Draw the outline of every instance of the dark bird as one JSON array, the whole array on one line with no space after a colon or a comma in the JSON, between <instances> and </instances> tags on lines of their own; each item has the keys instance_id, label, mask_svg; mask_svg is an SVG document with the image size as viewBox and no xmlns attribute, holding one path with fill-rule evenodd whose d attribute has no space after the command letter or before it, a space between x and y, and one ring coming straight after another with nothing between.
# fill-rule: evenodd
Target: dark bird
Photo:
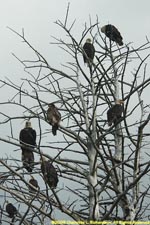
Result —
<instances>
[{"instance_id":1,"label":"dark bird","mask_svg":"<svg viewBox=\"0 0 150 225\"><path fill-rule=\"evenodd\" d=\"M58 130L61 119L61 115L56 106L52 103L48 105L49 109L48 107L47 114L47 119L50 124L51 126L52 124L52 132L54 136L57 134L57 130Z\"/></svg>"},{"instance_id":2,"label":"dark bird","mask_svg":"<svg viewBox=\"0 0 150 225\"><path fill-rule=\"evenodd\" d=\"M57 187L58 179L57 171L56 170L52 164L52 162L50 160L46 161L47 160L43 157L42 156L41 163L41 170L45 181L49 186L51 188L55 188Z\"/></svg>"},{"instance_id":3,"label":"dark bird","mask_svg":"<svg viewBox=\"0 0 150 225\"><path fill-rule=\"evenodd\" d=\"M12 203L8 203L6 206L6 213L7 211L8 215L10 218L14 218L14 217L17 213L17 209L16 208Z\"/></svg>"},{"instance_id":4,"label":"dark bird","mask_svg":"<svg viewBox=\"0 0 150 225\"><path fill-rule=\"evenodd\" d=\"M120 46L124 45L123 44L123 40L122 42L123 39L120 33L116 27L110 24L106 25L101 28L101 32L105 34L109 39L115 42Z\"/></svg>"},{"instance_id":5,"label":"dark bird","mask_svg":"<svg viewBox=\"0 0 150 225\"><path fill-rule=\"evenodd\" d=\"M36 131L32 128L30 120L25 123L25 128L23 128L20 132L20 133L19 137L22 151L22 159L23 165L28 172L32 172L34 164L34 154L32 150L36 145Z\"/></svg>"},{"instance_id":6,"label":"dark bird","mask_svg":"<svg viewBox=\"0 0 150 225\"><path fill-rule=\"evenodd\" d=\"M114 124L118 123L118 121L122 118L121 116L123 112L123 105L122 107L123 101L121 100L117 100L115 105L114 105L107 111L107 115L108 125L111 126L113 122Z\"/></svg>"},{"instance_id":7,"label":"dark bird","mask_svg":"<svg viewBox=\"0 0 150 225\"><path fill-rule=\"evenodd\" d=\"M25 128L20 131L20 133L19 138L21 146L22 144L21 148L22 150L26 150L27 149L26 146L34 148L36 145L36 131L32 128L30 120L29 122L28 120L25 124Z\"/></svg>"},{"instance_id":8,"label":"dark bird","mask_svg":"<svg viewBox=\"0 0 150 225\"><path fill-rule=\"evenodd\" d=\"M92 45L91 40L92 39L88 38L83 46L83 51L84 49L83 55L83 57L84 63L90 64L88 63L93 62L94 57L95 53L95 49L93 43Z\"/></svg>"},{"instance_id":9,"label":"dark bird","mask_svg":"<svg viewBox=\"0 0 150 225\"><path fill-rule=\"evenodd\" d=\"M38 181L32 176L30 177L33 177L29 180L29 184L30 184L34 187L29 186L29 190L32 192L36 192L39 188Z\"/></svg>"},{"instance_id":10,"label":"dark bird","mask_svg":"<svg viewBox=\"0 0 150 225\"><path fill-rule=\"evenodd\" d=\"M24 168L29 172L32 172L34 165L34 155L32 151L30 150L29 150L26 149L22 150L22 160Z\"/></svg>"}]
</instances>

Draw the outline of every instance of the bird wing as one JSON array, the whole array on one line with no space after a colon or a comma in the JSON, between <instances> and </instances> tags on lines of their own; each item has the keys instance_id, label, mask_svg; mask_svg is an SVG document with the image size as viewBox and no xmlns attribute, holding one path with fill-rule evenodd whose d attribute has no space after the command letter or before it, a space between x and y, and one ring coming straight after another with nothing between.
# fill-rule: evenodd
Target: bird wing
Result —
<instances>
[{"instance_id":1,"label":"bird wing","mask_svg":"<svg viewBox=\"0 0 150 225\"><path fill-rule=\"evenodd\" d=\"M35 146L36 144L36 132L33 128L32 131L32 135L34 143Z\"/></svg>"},{"instance_id":2,"label":"bird wing","mask_svg":"<svg viewBox=\"0 0 150 225\"><path fill-rule=\"evenodd\" d=\"M112 25L112 29L113 35L116 37L114 38L118 38L122 40L122 37L120 32L119 31L116 27Z\"/></svg>"},{"instance_id":3,"label":"bird wing","mask_svg":"<svg viewBox=\"0 0 150 225\"><path fill-rule=\"evenodd\" d=\"M22 141L24 140L24 130L23 128L20 132L19 136L19 140Z\"/></svg>"},{"instance_id":4,"label":"bird wing","mask_svg":"<svg viewBox=\"0 0 150 225\"><path fill-rule=\"evenodd\" d=\"M61 119L61 115L57 108L55 108L54 111L54 116L56 119L58 123L59 123Z\"/></svg>"},{"instance_id":5,"label":"bird wing","mask_svg":"<svg viewBox=\"0 0 150 225\"><path fill-rule=\"evenodd\" d=\"M107 25L106 29L107 27L106 32L106 36L110 38L112 41L119 42L121 43L123 38L122 37L120 33L117 28L113 25Z\"/></svg>"},{"instance_id":6,"label":"bird wing","mask_svg":"<svg viewBox=\"0 0 150 225\"><path fill-rule=\"evenodd\" d=\"M22 153L22 161L24 161L28 163L33 163L34 161L34 155L32 151L28 150L24 150Z\"/></svg>"},{"instance_id":7,"label":"bird wing","mask_svg":"<svg viewBox=\"0 0 150 225\"><path fill-rule=\"evenodd\" d=\"M108 122L112 122L119 117L121 117L121 115L123 111L123 106L118 104L117 104L113 106L107 111L107 118Z\"/></svg>"},{"instance_id":8,"label":"bird wing","mask_svg":"<svg viewBox=\"0 0 150 225\"><path fill-rule=\"evenodd\" d=\"M36 145L36 131L31 128L25 128L23 129L22 129L19 136L20 142L20 143L25 144L26 143L32 145Z\"/></svg>"},{"instance_id":9,"label":"bird wing","mask_svg":"<svg viewBox=\"0 0 150 225\"><path fill-rule=\"evenodd\" d=\"M93 44L89 43L85 43L83 47L84 50L88 58L91 58L89 59L93 60L95 52L95 48L94 48ZM83 58L84 56L86 58L85 54L83 54Z\"/></svg>"},{"instance_id":10,"label":"bird wing","mask_svg":"<svg viewBox=\"0 0 150 225\"><path fill-rule=\"evenodd\" d=\"M120 117L123 112L123 106L118 104L117 103L114 107L114 112L117 117Z\"/></svg>"},{"instance_id":11,"label":"bird wing","mask_svg":"<svg viewBox=\"0 0 150 225\"><path fill-rule=\"evenodd\" d=\"M47 118L50 124L54 123L53 122L53 109L49 108L48 107L47 114Z\"/></svg>"}]
</instances>

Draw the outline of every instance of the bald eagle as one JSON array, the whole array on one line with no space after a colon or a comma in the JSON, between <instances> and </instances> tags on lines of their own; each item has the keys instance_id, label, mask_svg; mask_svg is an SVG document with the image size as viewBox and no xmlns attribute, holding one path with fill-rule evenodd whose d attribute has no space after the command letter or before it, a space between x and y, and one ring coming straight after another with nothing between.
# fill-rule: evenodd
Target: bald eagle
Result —
<instances>
[{"instance_id":1,"label":"bald eagle","mask_svg":"<svg viewBox=\"0 0 150 225\"><path fill-rule=\"evenodd\" d=\"M114 105L107 111L107 115L108 125L111 126L113 122L115 124L122 118L121 116L123 112L123 105L122 107L123 101L121 100L117 100L115 105Z\"/></svg>"},{"instance_id":2,"label":"bald eagle","mask_svg":"<svg viewBox=\"0 0 150 225\"><path fill-rule=\"evenodd\" d=\"M22 144L21 148L22 150L26 150L27 149L26 146L31 147L33 147L33 149L36 145L36 131L32 128L30 120L29 122L28 120L25 124L25 128L23 128L20 132L19 138L20 142L21 146ZM30 145L32 146L27 146ZM26 144L28 145L25 145Z\"/></svg>"},{"instance_id":3,"label":"bald eagle","mask_svg":"<svg viewBox=\"0 0 150 225\"><path fill-rule=\"evenodd\" d=\"M33 149L36 145L36 131L32 128L30 120L29 122L28 120L25 124L25 128L24 128L20 131L20 135L19 136L22 151L22 159L23 165L28 172L32 172L34 161L34 153L32 151L32 147Z\"/></svg>"},{"instance_id":4,"label":"bald eagle","mask_svg":"<svg viewBox=\"0 0 150 225\"><path fill-rule=\"evenodd\" d=\"M93 62L94 57L95 53L95 49L92 43L91 44L91 40L92 39L88 38L83 46L83 51L84 49L83 55L83 57L84 63L90 64L88 63Z\"/></svg>"},{"instance_id":5,"label":"bald eagle","mask_svg":"<svg viewBox=\"0 0 150 225\"><path fill-rule=\"evenodd\" d=\"M14 218L14 217L17 213L17 209L16 208L12 203L8 203L6 206L6 213L7 211L8 215L10 218Z\"/></svg>"},{"instance_id":6,"label":"bald eagle","mask_svg":"<svg viewBox=\"0 0 150 225\"><path fill-rule=\"evenodd\" d=\"M52 124L52 132L54 136L57 134L57 130L58 130L61 119L61 115L57 108L56 107L53 103L52 103L48 105L47 115L47 119L50 124L51 126Z\"/></svg>"},{"instance_id":7,"label":"bald eagle","mask_svg":"<svg viewBox=\"0 0 150 225\"><path fill-rule=\"evenodd\" d=\"M41 170L44 177L45 182L49 185L50 188L55 188L57 187L58 179L57 171L56 170L49 159L47 162L46 159L43 157L42 156L41 163Z\"/></svg>"},{"instance_id":8,"label":"bald eagle","mask_svg":"<svg viewBox=\"0 0 150 225\"><path fill-rule=\"evenodd\" d=\"M22 150L22 160L24 168L29 172L32 172L34 165L34 155L32 151L30 150L29 150L26 149Z\"/></svg>"},{"instance_id":9,"label":"bald eagle","mask_svg":"<svg viewBox=\"0 0 150 225\"><path fill-rule=\"evenodd\" d=\"M123 40L122 42L123 39L120 33L116 27L110 24L109 24L107 25L106 25L101 28L101 32L105 33L106 36L111 40L115 42L120 46L124 45L123 44Z\"/></svg>"},{"instance_id":10,"label":"bald eagle","mask_svg":"<svg viewBox=\"0 0 150 225\"><path fill-rule=\"evenodd\" d=\"M38 185L38 181L32 176L30 177L33 177L29 180L29 184L30 184L34 187L29 186L29 190L32 192L36 192L37 189L38 191L39 186Z\"/></svg>"}]
</instances>

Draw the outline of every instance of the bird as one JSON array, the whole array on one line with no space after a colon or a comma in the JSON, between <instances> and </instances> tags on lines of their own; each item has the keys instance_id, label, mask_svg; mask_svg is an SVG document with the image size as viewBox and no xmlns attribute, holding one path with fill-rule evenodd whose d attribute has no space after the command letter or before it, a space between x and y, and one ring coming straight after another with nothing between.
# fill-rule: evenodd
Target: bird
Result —
<instances>
[{"instance_id":1,"label":"bird","mask_svg":"<svg viewBox=\"0 0 150 225\"><path fill-rule=\"evenodd\" d=\"M32 172L34 165L34 153L30 150L25 149L23 150L22 151L22 160L24 168L29 172Z\"/></svg>"},{"instance_id":2,"label":"bird","mask_svg":"<svg viewBox=\"0 0 150 225\"><path fill-rule=\"evenodd\" d=\"M48 106L47 115L47 119L50 125L52 125L52 132L54 136L57 134L57 131L59 127L61 119L61 115L57 108L54 104L55 103L50 103Z\"/></svg>"},{"instance_id":3,"label":"bird","mask_svg":"<svg viewBox=\"0 0 150 225\"><path fill-rule=\"evenodd\" d=\"M19 137L20 142L22 151L22 159L23 165L28 172L32 172L34 164L34 154L32 150L33 149L36 147L36 131L33 129L30 121L26 121L25 126L20 132Z\"/></svg>"},{"instance_id":4,"label":"bird","mask_svg":"<svg viewBox=\"0 0 150 225\"><path fill-rule=\"evenodd\" d=\"M42 156L41 161L41 170L45 181L49 186L52 190L53 189L57 187L58 180L58 177L57 172L54 166L53 166L51 161L50 160L46 160L46 158Z\"/></svg>"},{"instance_id":5,"label":"bird","mask_svg":"<svg viewBox=\"0 0 150 225\"><path fill-rule=\"evenodd\" d=\"M89 65L92 61L93 62L94 57L95 53L95 49L93 43L92 45L91 40L92 39L88 38L83 46L83 51L84 49L83 53L83 57L84 63Z\"/></svg>"},{"instance_id":6,"label":"bird","mask_svg":"<svg viewBox=\"0 0 150 225\"><path fill-rule=\"evenodd\" d=\"M115 42L120 46L124 45L123 44L123 39L120 33L116 27L113 25L110 24L106 25L101 28L101 32L105 34L109 39Z\"/></svg>"},{"instance_id":7,"label":"bird","mask_svg":"<svg viewBox=\"0 0 150 225\"><path fill-rule=\"evenodd\" d=\"M17 210L15 206L11 203L7 203L6 208L6 212L7 212L9 217L11 218L15 218L13 217L17 214Z\"/></svg>"},{"instance_id":8,"label":"bird","mask_svg":"<svg viewBox=\"0 0 150 225\"><path fill-rule=\"evenodd\" d=\"M116 101L116 104L111 107L107 112L107 117L108 125L110 126L114 123L115 126L117 122L118 124L118 121L122 118L121 116L123 112L123 108L122 103L123 105L123 100L120 100L120 99Z\"/></svg>"},{"instance_id":9,"label":"bird","mask_svg":"<svg viewBox=\"0 0 150 225\"><path fill-rule=\"evenodd\" d=\"M21 148L23 151L30 148L34 148L36 145L36 131L33 129L30 121L26 121L25 126L20 132L19 137L20 142L21 146Z\"/></svg>"},{"instance_id":10,"label":"bird","mask_svg":"<svg viewBox=\"0 0 150 225\"><path fill-rule=\"evenodd\" d=\"M31 177L30 181L29 179L29 184L30 184L34 187L29 186L29 190L32 192L37 192L35 191L39 189L38 181L32 176Z\"/></svg>"}]
</instances>

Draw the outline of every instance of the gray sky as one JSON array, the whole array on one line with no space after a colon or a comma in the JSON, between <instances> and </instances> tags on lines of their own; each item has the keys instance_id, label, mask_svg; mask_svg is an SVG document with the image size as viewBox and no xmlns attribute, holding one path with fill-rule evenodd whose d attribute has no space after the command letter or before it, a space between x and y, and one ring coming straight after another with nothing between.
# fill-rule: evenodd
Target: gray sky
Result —
<instances>
[{"instance_id":1,"label":"gray sky","mask_svg":"<svg viewBox=\"0 0 150 225\"><path fill-rule=\"evenodd\" d=\"M15 34L10 31L7 27L11 28L20 33L23 27L24 28L26 37L35 47L38 50L47 58L49 62L56 65L61 63L62 56L57 54L56 46L51 47L49 43L53 41L52 36L60 37L64 35L62 31L54 22L59 19L64 21L67 5L70 1L69 23L71 24L76 18L76 23L73 29L76 38L78 39L84 27L85 22L89 23L89 14L95 24L97 15L101 26L110 23L116 26L120 31L124 39L124 43L133 42L134 47L144 43L146 34L150 38L150 11L149 13L150 5L150 0L72 0L16 0L0 0L0 32L1 36L0 47L0 79L7 77L14 81L17 81L21 79L23 72L23 68L16 59L12 56L11 52L24 59L29 59L29 50ZM14 158L17 153L20 159L20 153L11 151L8 153L8 149L13 150L17 148L1 142L1 153L3 157L5 153L12 154ZM6 138L10 133L9 124L7 125L1 126L0 133L0 137ZM11 95L11 90L5 89L5 93L0 90L1 100ZM16 134L15 138L18 138L19 131L23 126L23 124L17 124L15 132Z\"/></svg>"},{"instance_id":2,"label":"gray sky","mask_svg":"<svg viewBox=\"0 0 150 225\"><path fill-rule=\"evenodd\" d=\"M16 59L12 56L12 52L22 59L29 59L30 54L29 52L29 48L24 45L19 37L18 37L6 27L9 27L20 33L23 27L24 29L26 38L35 48L41 52L52 65L60 65L62 59L62 55L57 54L58 49L56 45L51 46L50 42L54 41L52 36L63 38L66 34L54 23L57 19L64 21L68 2L67 0L23 0L1 0L0 13L0 31L1 35L0 48L0 61L1 63L0 78L8 77L15 82L20 80L23 75L23 68ZM146 34L150 39L150 25L149 27L150 15L149 11L150 5L150 1L148 0L141 1L141 0L91 0L71 0L70 3L69 20L67 21L71 24L76 18L76 22L73 29L74 34L78 41L81 36L81 32L83 31L85 22L89 23L89 16L91 16L92 22L96 23L96 15L99 18L100 26L110 23L115 25L120 31L124 39L124 43L133 42L134 47L144 43ZM0 91L1 95L1 100L10 97L12 90L8 89L5 89L5 93ZM0 131L0 135L4 137L9 133L7 129ZM24 125L21 124L19 129Z\"/></svg>"},{"instance_id":3,"label":"gray sky","mask_svg":"<svg viewBox=\"0 0 150 225\"><path fill-rule=\"evenodd\" d=\"M49 42L52 41L51 35L58 36L62 36L61 30L53 22L59 19L63 20L68 2L67 0L53 0L55 1L47 0L1 0L0 13L0 31L1 35L0 48L1 76L18 76L20 67L18 66L18 62L12 57L11 52L18 54L24 53L25 56L27 50L23 46L20 39L14 35L11 31L6 28L8 26L19 32L24 28L26 36L32 44L38 48L42 53L51 58ZM71 22L76 18L76 23L74 30L78 37L78 32L82 31L85 22L89 22L89 15L91 16L93 23L96 21L96 16L97 14L101 25L111 23L118 27L124 38L124 43L134 42L135 46L144 42L146 34L150 38L150 28L149 24L150 20L150 14L149 12L150 4L149 0L110 0L70 0L70 13L69 17Z\"/></svg>"}]
</instances>

